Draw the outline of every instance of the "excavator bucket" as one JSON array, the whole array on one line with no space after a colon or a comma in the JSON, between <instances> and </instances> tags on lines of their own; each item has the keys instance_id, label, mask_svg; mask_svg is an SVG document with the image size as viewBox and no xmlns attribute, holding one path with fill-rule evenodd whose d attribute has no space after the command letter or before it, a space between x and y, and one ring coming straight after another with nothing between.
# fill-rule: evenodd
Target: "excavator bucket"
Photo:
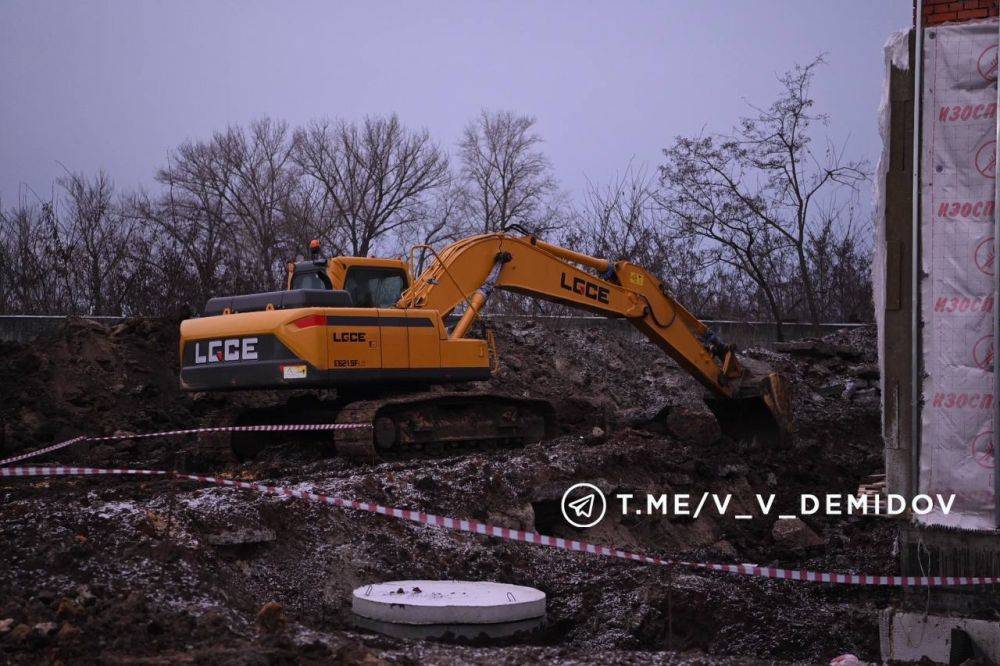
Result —
<instances>
[{"instance_id":1,"label":"excavator bucket","mask_svg":"<svg viewBox=\"0 0 1000 666\"><path fill-rule=\"evenodd\" d=\"M782 445L791 441L794 429L790 394L787 383L781 375L771 371L758 380L745 382L731 398L707 397L706 402L718 420L723 433L736 440L756 440L776 445Z\"/></svg>"}]
</instances>

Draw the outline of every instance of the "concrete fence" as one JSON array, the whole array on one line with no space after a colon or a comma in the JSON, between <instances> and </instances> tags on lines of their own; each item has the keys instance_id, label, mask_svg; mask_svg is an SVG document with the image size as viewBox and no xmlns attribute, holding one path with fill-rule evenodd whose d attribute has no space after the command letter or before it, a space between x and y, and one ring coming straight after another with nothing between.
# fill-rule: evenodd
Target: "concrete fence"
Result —
<instances>
[{"instance_id":1,"label":"concrete fence","mask_svg":"<svg viewBox=\"0 0 1000 666\"><path fill-rule=\"evenodd\" d=\"M625 319L611 319L593 316L486 315L486 321L510 322L531 321L548 328L573 328L607 330L626 335L640 335ZM723 341L734 344L738 347L771 346L776 340L776 327L772 322L717 320L705 320L706 325L713 329ZM38 336L55 331L67 317L59 315L9 315L0 317L0 341L26 343ZM783 325L786 341L811 337L815 334L811 325L798 322L788 322ZM820 334L824 335L845 328L858 328L866 325L853 323L825 323L820 325ZM123 321L123 317L92 316L86 318L109 325Z\"/></svg>"}]
</instances>

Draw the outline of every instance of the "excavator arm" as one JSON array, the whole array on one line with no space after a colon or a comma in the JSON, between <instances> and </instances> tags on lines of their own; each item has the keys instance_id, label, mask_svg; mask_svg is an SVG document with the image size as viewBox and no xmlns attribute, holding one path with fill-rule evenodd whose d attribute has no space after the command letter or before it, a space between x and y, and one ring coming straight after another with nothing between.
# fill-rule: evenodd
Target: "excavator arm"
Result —
<instances>
[{"instance_id":1,"label":"excavator arm","mask_svg":"<svg viewBox=\"0 0 1000 666\"><path fill-rule=\"evenodd\" d=\"M720 341L710 329L673 298L659 279L643 268L627 261L612 261L583 254L545 242L531 235L517 236L498 233L475 236L458 241L437 254L434 262L402 295L396 307L433 309L446 316L464 302L467 308L450 333L452 339L465 337L494 289L501 289L577 308L608 317L626 319L716 396L723 399L760 397L782 431L787 431L790 425L790 411L787 393L780 377L773 373L761 378L756 387L748 386L748 378L733 349Z\"/></svg>"}]
</instances>

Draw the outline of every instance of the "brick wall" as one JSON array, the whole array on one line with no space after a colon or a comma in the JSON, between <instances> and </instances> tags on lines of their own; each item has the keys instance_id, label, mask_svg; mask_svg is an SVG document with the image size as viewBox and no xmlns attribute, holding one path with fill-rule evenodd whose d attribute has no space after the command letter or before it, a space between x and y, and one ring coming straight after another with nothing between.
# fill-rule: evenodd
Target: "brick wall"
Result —
<instances>
[{"instance_id":1,"label":"brick wall","mask_svg":"<svg viewBox=\"0 0 1000 666\"><path fill-rule=\"evenodd\" d=\"M998 16L998 7L1000 0L924 0L923 4L924 26L931 26L949 22L972 20ZM914 2L914 14L916 10L916 2Z\"/></svg>"}]
</instances>

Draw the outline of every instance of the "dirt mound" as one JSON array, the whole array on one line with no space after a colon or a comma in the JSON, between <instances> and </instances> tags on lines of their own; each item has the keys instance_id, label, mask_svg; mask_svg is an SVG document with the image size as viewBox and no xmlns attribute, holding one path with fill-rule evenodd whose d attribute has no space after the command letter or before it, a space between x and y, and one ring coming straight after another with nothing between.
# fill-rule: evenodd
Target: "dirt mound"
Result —
<instances>
[{"instance_id":1,"label":"dirt mound","mask_svg":"<svg viewBox=\"0 0 1000 666\"><path fill-rule=\"evenodd\" d=\"M192 394L181 391L178 379L179 321L133 318L111 327L92 320L70 317L60 329L27 345L0 342L0 416L4 425L0 455L9 455L82 435L116 435L206 426L212 414L224 409L286 403L289 397L303 392L249 392L226 394ZM97 465L124 460L143 465L172 465L198 451L193 439L125 440L118 442L75 446L51 459Z\"/></svg>"},{"instance_id":2,"label":"dirt mound","mask_svg":"<svg viewBox=\"0 0 1000 666\"><path fill-rule=\"evenodd\" d=\"M677 371L676 364L637 332L633 333L598 329L552 328L528 321L514 324L499 322L493 326L500 356L500 371L487 383L491 389L520 395L546 398L554 404L561 423L568 429L625 422L638 417L652 417L667 404L702 404L703 389L693 378Z\"/></svg>"},{"instance_id":3,"label":"dirt mound","mask_svg":"<svg viewBox=\"0 0 1000 666\"><path fill-rule=\"evenodd\" d=\"M875 609L889 602L890 592L818 586L667 569L443 531L366 514L163 479L73 478L2 481L0 515L7 566L0 569L0 654L14 663L51 659L119 662L180 657L212 662L283 661L599 661L738 663L750 657L816 661L849 651L874 660L878 654ZM799 493L850 492L881 464L877 379L864 367L872 353L865 333L839 334L783 353L752 349L747 356L778 367L794 385L798 435L788 450L776 451L753 441L735 441L714 429L697 384L642 338L593 330L554 329L528 324L497 326L502 365L488 389L552 399L565 432L557 439L516 450L493 450L440 458L358 465L293 442L267 450L260 460L220 469L226 475L487 522L688 559L755 563L832 571L893 573L892 524L878 519L809 516L791 529L775 529L775 518L735 519L737 511L754 512L754 494L776 492L780 502ZM69 434L190 426L234 396L189 397L176 389L176 326L137 319L112 330L73 320L55 336L24 347L6 347L0 365L3 416L12 448L43 446ZM548 626L525 646L456 646L399 641L354 630L349 610L350 589L365 582L419 577L499 580L539 587L549 595ZM732 495L734 506L725 516L679 517L622 515L613 509L601 525L583 533L563 522L558 501L569 484L592 482L608 495L713 492ZM189 440L65 450L49 459L110 462L124 466L170 465ZM270 602L280 604L282 621L265 632L257 617Z\"/></svg>"},{"instance_id":4,"label":"dirt mound","mask_svg":"<svg viewBox=\"0 0 1000 666\"><path fill-rule=\"evenodd\" d=\"M109 434L117 430L138 431L179 426L190 423L193 417L192 403L178 388L175 359L178 340L177 325L143 319L132 319L111 328L90 320L72 317L55 334L41 338L29 345L5 344L0 353L0 415L5 425L5 443L8 451L38 446L39 442L54 442L81 434Z\"/></svg>"}]
</instances>

